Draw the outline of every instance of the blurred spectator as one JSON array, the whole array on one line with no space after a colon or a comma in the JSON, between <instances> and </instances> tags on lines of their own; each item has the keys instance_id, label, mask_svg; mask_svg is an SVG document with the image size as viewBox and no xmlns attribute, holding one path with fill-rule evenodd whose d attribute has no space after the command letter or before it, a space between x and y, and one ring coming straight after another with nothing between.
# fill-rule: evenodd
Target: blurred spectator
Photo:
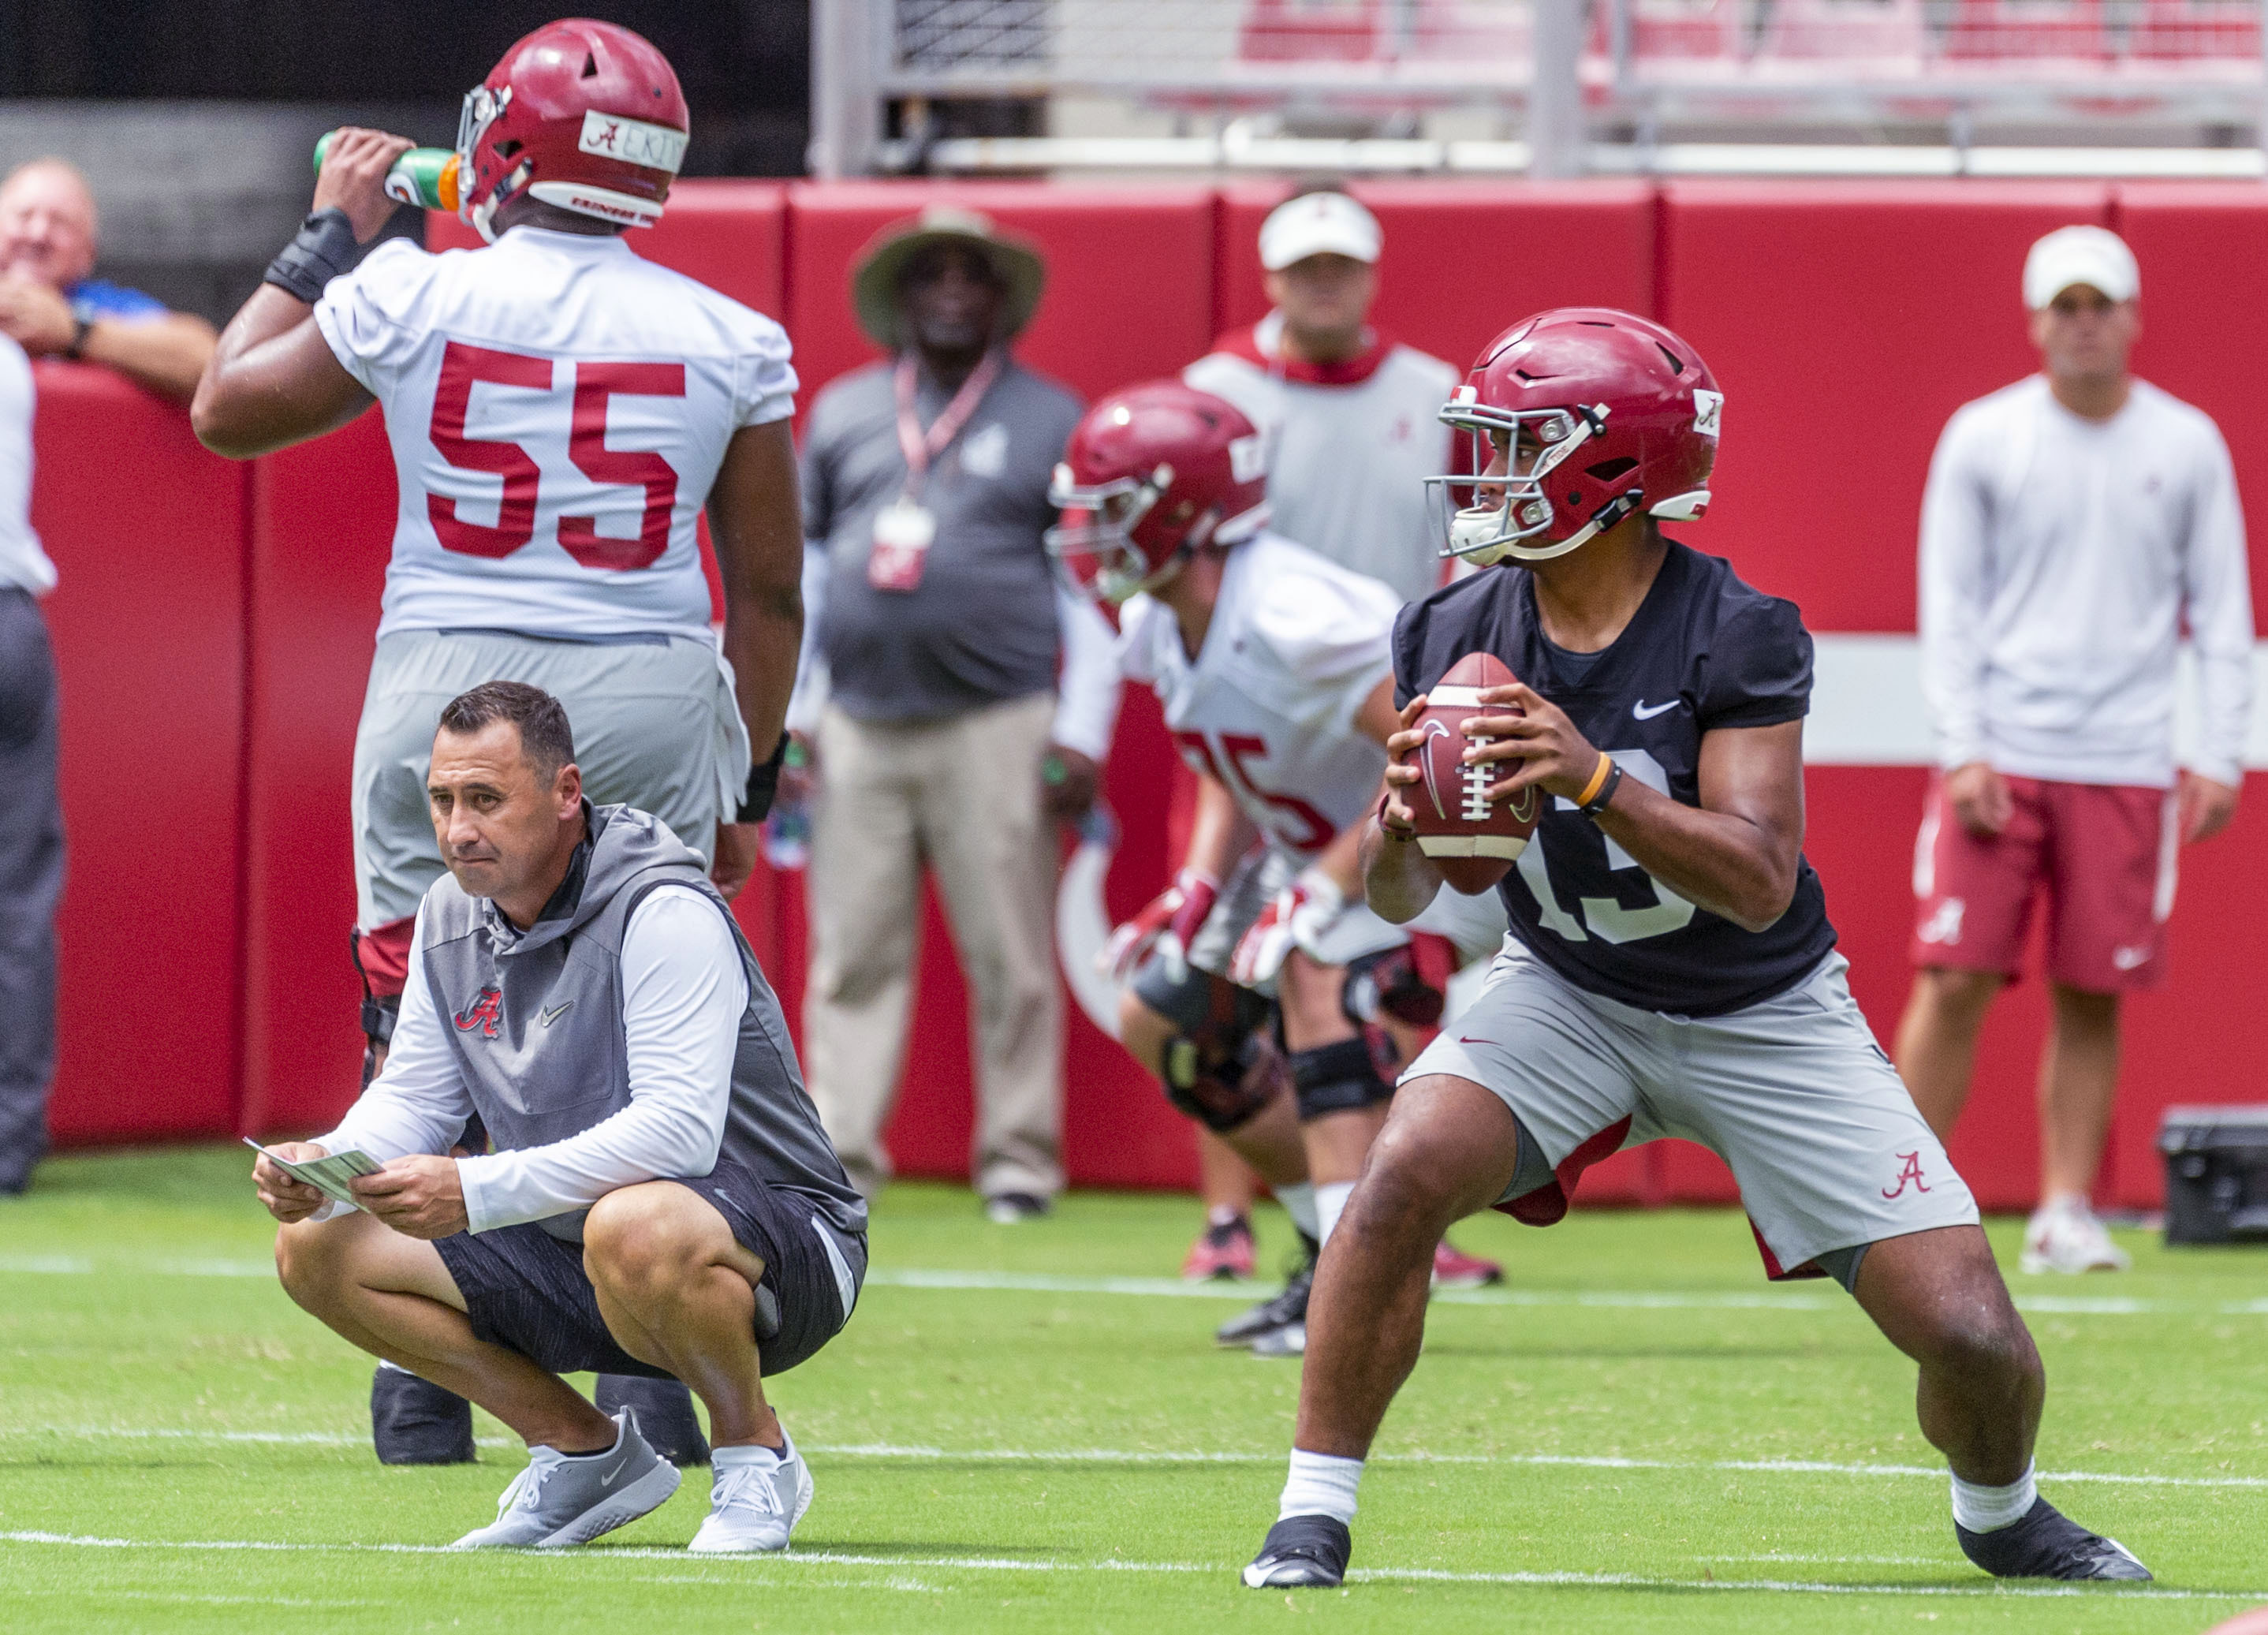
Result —
<instances>
[{"instance_id":1,"label":"blurred spectator","mask_svg":"<svg viewBox=\"0 0 2268 1635\"><path fill-rule=\"evenodd\" d=\"M870 1197L891 1174L880 1132L894 1106L906 1042L923 866L934 871L977 1010L976 1181L993 1219L1007 1223L1043 1212L1061 1186L1061 1013L1051 929L1059 847L1049 819L1077 819L1094 801L1115 718L1118 686L1108 628L1094 609L1058 592L1043 545L1050 474L1081 409L1071 394L1017 365L1007 347L1037 307L1045 270L1035 250L971 213L939 207L882 232L857 264L852 293L860 327L894 356L833 381L813 405L804 452L807 670L788 720L806 740L816 782L809 873L810 959L804 1042L810 1089L850 1177ZM1059 659L1068 652L1062 698L1056 696Z\"/></svg>"},{"instance_id":2,"label":"blurred spectator","mask_svg":"<svg viewBox=\"0 0 2268 1635\"><path fill-rule=\"evenodd\" d=\"M96 206L81 173L63 159L45 157L19 166L0 185L0 330L33 356L56 355L108 365L151 391L186 404L217 342L214 328L201 317L172 312L151 296L92 277L98 248Z\"/></svg>"},{"instance_id":3,"label":"blurred spectator","mask_svg":"<svg viewBox=\"0 0 2268 1635\"><path fill-rule=\"evenodd\" d=\"M1410 601L1438 586L1445 577L1437 530L1428 530L1423 479L1447 471L1452 441L1437 415L1461 380L1456 367L1394 341L1369 324L1383 235L1373 212L1335 186L1318 184L1296 194L1268 216L1258 243L1271 311L1256 325L1222 336L1212 352L1183 371L1187 383L1236 403L1270 442L1271 527L1332 561L1381 581Z\"/></svg>"},{"instance_id":4,"label":"blurred spectator","mask_svg":"<svg viewBox=\"0 0 2268 1635\"><path fill-rule=\"evenodd\" d=\"M1258 324L1220 337L1214 350L1183 371L1187 383L1234 402L1263 433L1270 446L1271 524L1277 532L1339 563L1386 583L1406 601L1427 593L1445 578L1437 530L1428 527L1423 478L1447 471L1453 441L1436 416L1460 381L1453 365L1384 337L1367 322L1377 290L1382 232L1373 212L1333 184L1317 184L1296 192L1264 219L1258 244L1270 311ZM1248 1276L1254 1263L1249 1212L1258 1181L1225 1143L1203 1129L1197 1134L1208 1223L1184 1260L1185 1277Z\"/></svg>"},{"instance_id":5,"label":"blurred spectator","mask_svg":"<svg viewBox=\"0 0 2268 1635\"><path fill-rule=\"evenodd\" d=\"M53 589L57 577L29 522L34 394L30 367L22 348L0 336L0 1196L21 1192L46 1145L45 1112L55 1042L55 910L63 880L63 839L58 787L58 707L55 665L36 598Z\"/></svg>"},{"instance_id":6,"label":"blurred spectator","mask_svg":"<svg viewBox=\"0 0 2268 1635\"><path fill-rule=\"evenodd\" d=\"M2118 1065L2120 995L2160 982L2178 846L2218 834L2235 813L2250 701L2252 623L2243 525L2228 449L2208 416L2127 372L2139 322L2139 269L2125 243L2100 227L2073 225L2046 235L2029 252L2022 284L2044 371L1959 409L1938 444L1923 507L1920 579L1924 683L1939 741L1939 764L1916 847L1916 980L1897 1039L1898 1066L1940 1138L1948 1138L1970 1088L1978 1029L1997 991L2018 973L2031 902L2044 896L2052 1021L2039 1076L2042 1201L2025 1234L2024 1270L2119 1269L2127 1264L2088 1204L2109 1131ZM2185 625L2200 664L2204 732L2191 767L2176 771L2174 739L2176 652Z\"/></svg>"}]
</instances>

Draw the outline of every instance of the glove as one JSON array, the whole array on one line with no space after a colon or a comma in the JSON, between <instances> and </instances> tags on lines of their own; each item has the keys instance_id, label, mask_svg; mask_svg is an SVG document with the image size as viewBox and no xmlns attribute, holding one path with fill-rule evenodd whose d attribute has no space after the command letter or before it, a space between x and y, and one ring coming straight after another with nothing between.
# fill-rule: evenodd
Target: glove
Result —
<instances>
[{"instance_id":1,"label":"glove","mask_svg":"<svg viewBox=\"0 0 2268 1635\"><path fill-rule=\"evenodd\" d=\"M1185 868L1177 874L1174 884L1124 923L1115 928L1096 958L1097 968L1123 983L1154 951L1169 961L1169 975L1178 983L1186 972L1186 950L1211 914L1219 897L1219 882L1206 873Z\"/></svg>"},{"instance_id":2,"label":"glove","mask_svg":"<svg viewBox=\"0 0 2268 1635\"><path fill-rule=\"evenodd\" d=\"M1274 979L1294 946L1322 962L1321 944L1347 909L1345 895L1335 880L1317 869L1306 869L1265 908L1240 941L1232 960L1230 980L1241 987L1257 987Z\"/></svg>"}]
</instances>

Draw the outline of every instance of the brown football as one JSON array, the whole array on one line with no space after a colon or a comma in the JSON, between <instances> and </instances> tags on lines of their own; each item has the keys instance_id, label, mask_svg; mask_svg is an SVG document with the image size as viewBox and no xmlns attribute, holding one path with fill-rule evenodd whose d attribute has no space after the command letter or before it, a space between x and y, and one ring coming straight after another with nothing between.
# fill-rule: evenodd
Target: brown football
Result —
<instances>
[{"instance_id":1,"label":"brown football","mask_svg":"<svg viewBox=\"0 0 2268 1635\"><path fill-rule=\"evenodd\" d=\"M1506 706L1479 706L1477 694L1483 689L1509 684L1517 678L1491 654L1473 653L1458 659L1430 691L1416 727L1428 736L1413 755L1422 775L1419 784L1406 787L1403 799L1413 812L1420 845L1454 889L1475 896L1494 888L1525 848L1541 814L1546 796L1532 787L1513 799L1490 800L1487 789L1512 774L1509 762L1468 765L1460 757L1466 748L1491 740L1466 735L1463 724L1473 715L1521 713Z\"/></svg>"}]
</instances>

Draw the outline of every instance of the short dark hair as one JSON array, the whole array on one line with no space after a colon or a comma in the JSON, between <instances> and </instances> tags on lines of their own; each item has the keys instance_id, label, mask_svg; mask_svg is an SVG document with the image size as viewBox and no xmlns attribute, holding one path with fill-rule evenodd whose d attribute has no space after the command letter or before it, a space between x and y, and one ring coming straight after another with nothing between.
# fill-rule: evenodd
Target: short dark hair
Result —
<instances>
[{"instance_id":1,"label":"short dark hair","mask_svg":"<svg viewBox=\"0 0 2268 1635\"><path fill-rule=\"evenodd\" d=\"M450 701L439 716L438 728L460 735L475 734L499 720L512 723L519 733L524 755L545 776L552 776L576 758L571 725L558 699L538 688L520 682L497 680L481 684Z\"/></svg>"}]
</instances>

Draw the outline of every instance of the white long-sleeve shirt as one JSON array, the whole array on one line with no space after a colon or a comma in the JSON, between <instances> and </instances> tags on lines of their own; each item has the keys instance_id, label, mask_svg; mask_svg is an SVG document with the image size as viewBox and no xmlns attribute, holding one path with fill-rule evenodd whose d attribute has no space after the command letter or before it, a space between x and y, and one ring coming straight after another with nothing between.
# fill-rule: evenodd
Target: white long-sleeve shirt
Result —
<instances>
[{"instance_id":1,"label":"white long-sleeve shirt","mask_svg":"<svg viewBox=\"0 0 2268 1635\"><path fill-rule=\"evenodd\" d=\"M663 885L641 901L628 919L620 956L630 1105L571 1138L541 1146L464 1158L458 1161L470 1230L476 1232L572 1212L622 1186L665 1177L707 1175L715 1166L725 1128L739 1024L750 996L738 947L714 904L689 887ZM329 1153L357 1148L380 1162L411 1153L446 1153L474 1109L423 971L422 910L412 939L407 981L387 1064L335 1129L318 1140Z\"/></svg>"},{"instance_id":2,"label":"white long-sleeve shirt","mask_svg":"<svg viewBox=\"0 0 2268 1635\"><path fill-rule=\"evenodd\" d=\"M1058 586L1056 594L1063 650L1057 709L1051 734L1054 741L1100 762L1108 760L1120 703L1120 676L1116 657L1116 636L1093 602L1072 596ZM806 735L815 730L829 690L828 670L817 640L828 577L828 556L824 543L806 543L803 576L804 627L797 677L784 725Z\"/></svg>"},{"instance_id":3,"label":"white long-sleeve shirt","mask_svg":"<svg viewBox=\"0 0 2268 1635\"><path fill-rule=\"evenodd\" d=\"M0 334L0 588L20 588L38 597L55 588L56 573L28 519L33 466L33 437L35 400L33 378L26 355L12 339Z\"/></svg>"},{"instance_id":4,"label":"white long-sleeve shirt","mask_svg":"<svg viewBox=\"0 0 2268 1635\"><path fill-rule=\"evenodd\" d=\"M2201 674L2202 734L2193 770L2232 787L2239 784L2251 696L2252 615L2243 525L2228 451L2208 416L2139 380L2124 408L2107 422L2087 421L2058 404L2044 376L2034 376L1962 407L1946 426L1932 464L1921 516L1919 576L1923 681L1943 768L1984 760L2006 773L2064 782L2166 787L2175 781L2176 652L2186 624Z\"/></svg>"}]
</instances>

